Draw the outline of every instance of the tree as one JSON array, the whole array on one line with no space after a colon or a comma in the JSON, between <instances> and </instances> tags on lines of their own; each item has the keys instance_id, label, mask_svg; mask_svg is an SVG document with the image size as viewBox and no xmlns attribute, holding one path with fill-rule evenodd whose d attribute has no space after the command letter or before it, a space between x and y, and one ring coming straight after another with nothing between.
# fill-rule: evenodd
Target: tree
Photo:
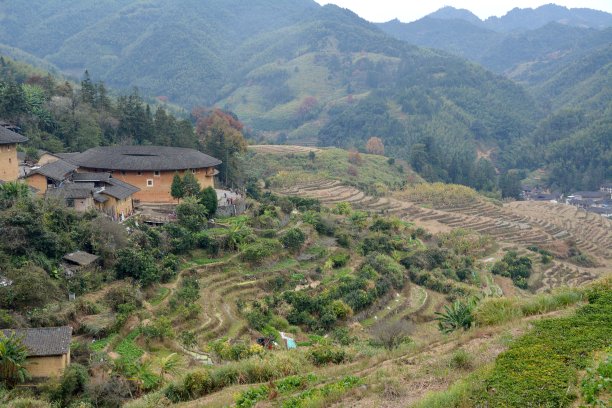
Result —
<instances>
[{"instance_id":1,"label":"tree","mask_svg":"<svg viewBox=\"0 0 612 408\"><path fill-rule=\"evenodd\" d=\"M310 150L308 154L309 160L312 162L314 162L316 157L316 153L312 150Z\"/></svg>"},{"instance_id":2,"label":"tree","mask_svg":"<svg viewBox=\"0 0 612 408\"><path fill-rule=\"evenodd\" d=\"M521 176L519 172L511 170L499 177L499 187L504 198L510 197L519 199L521 192Z\"/></svg>"},{"instance_id":3,"label":"tree","mask_svg":"<svg viewBox=\"0 0 612 408\"><path fill-rule=\"evenodd\" d=\"M17 84L11 76L7 82L0 82L0 116L4 119L13 120L17 119L20 115L27 113L28 109L26 98L22 88L19 84Z\"/></svg>"},{"instance_id":4,"label":"tree","mask_svg":"<svg viewBox=\"0 0 612 408\"><path fill-rule=\"evenodd\" d=\"M348 154L348 159L349 163L360 166L362 164L363 160L360 154L357 150L350 150Z\"/></svg>"},{"instance_id":5,"label":"tree","mask_svg":"<svg viewBox=\"0 0 612 408\"><path fill-rule=\"evenodd\" d=\"M152 255L148 252L143 251L133 248L125 248L118 251L118 259L115 268L118 278L122 278L131 277L139 281L144 286L148 286L160 280L161 275L161 271Z\"/></svg>"},{"instance_id":6,"label":"tree","mask_svg":"<svg viewBox=\"0 0 612 408\"><path fill-rule=\"evenodd\" d=\"M217 109L208 112L200 109L195 111L193 115L197 117L196 133L207 153L223 161L219 168L220 173L219 177L227 185L239 179L240 173L238 158L239 154L246 152L247 144L242 133L243 127L242 123L230 114Z\"/></svg>"},{"instance_id":7,"label":"tree","mask_svg":"<svg viewBox=\"0 0 612 408\"><path fill-rule=\"evenodd\" d=\"M183 177L182 181L182 185L183 193L184 197L192 197L196 196L200 193L201 187L199 183L191 171L187 171Z\"/></svg>"},{"instance_id":8,"label":"tree","mask_svg":"<svg viewBox=\"0 0 612 408\"><path fill-rule=\"evenodd\" d=\"M301 248L305 241L306 236L301 229L297 228L292 228L285 233L280 239L283 246L293 252L297 251Z\"/></svg>"},{"instance_id":9,"label":"tree","mask_svg":"<svg viewBox=\"0 0 612 408\"><path fill-rule=\"evenodd\" d=\"M178 203L185 195L183 182L179 174L175 173L173 177L172 183L171 186L171 196L176 199L177 199Z\"/></svg>"},{"instance_id":10,"label":"tree","mask_svg":"<svg viewBox=\"0 0 612 408\"><path fill-rule=\"evenodd\" d=\"M97 91L96 87L91 80L88 70L86 70L84 74L84 78L81 82L81 98L82 102L86 103L92 106L94 106L96 98L96 91Z\"/></svg>"},{"instance_id":11,"label":"tree","mask_svg":"<svg viewBox=\"0 0 612 408\"><path fill-rule=\"evenodd\" d=\"M218 206L218 202L216 190L210 186L201 191L199 198L199 202L205 207L209 218L213 217L217 210Z\"/></svg>"},{"instance_id":12,"label":"tree","mask_svg":"<svg viewBox=\"0 0 612 408\"><path fill-rule=\"evenodd\" d=\"M180 204L175 209L179 224L191 231L195 232L199 231L205 227L207 220L208 213L206 207L199 202L193 197L188 197Z\"/></svg>"},{"instance_id":13,"label":"tree","mask_svg":"<svg viewBox=\"0 0 612 408\"><path fill-rule=\"evenodd\" d=\"M394 321L382 321L373 326L372 331L374 338L388 350L393 350L409 340L409 335L414 331L414 324L405 320L402 319Z\"/></svg>"},{"instance_id":14,"label":"tree","mask_svg":"<svg viewBox=\"0 0 612 408\"><path fill-rule=\"evenodd\" d=\"M482 158L478 159L478 160L473 168L470 182L471 186L478 190L483 191L494 191L496 184L496 179L497 177L495 168L489 159Z\"/></svg>"},{"instance_id":15,"label":"tree","mask_svg":"<svg viewBox=\"0 0 612 408\"><path fill-rule=\"evenodd\" d=\"M60 293L57 287L56 280L52 279L46 271L41 268L31 265L27 265L19 269L8 268L2 272L6 278L13 282L11 286L0 286L0 308L19 310L41 307L54 300L59 299ZM27 237L19 245L27 241L32 238ZM32 250L35 248L27 248L27 250ZM43 229L42 235L46 233ZM6 239L6 229L4 232ZM57 235L52 238L57 239Z\"/></svg>"},{"instance_id":16,"label":"tree","mask_svg":"<svg viewBox=\"0 0 612 408\"><path fill-rule=\"evenodd\" d=\"M17 383L23 383L29 378L29 374L25 368L25 364L27 356L27 349L22 342L23 339L17 336L14 332L8 336L4 335L4 333L0 331L0 380L6 385L10 387L14 386Z\"/></svg>"},{"instance_id":17,"label":"tree","mask_svg":"<svg viewBox=\"0 0 612 408\"><path fill-rule=\"evenodd\" d=\"M384 155L385 151L384 145L382 140L378 137L372 137L367 141L366 146L366 151L371 154L380 155Z\"/></svg>"}]
</instances>

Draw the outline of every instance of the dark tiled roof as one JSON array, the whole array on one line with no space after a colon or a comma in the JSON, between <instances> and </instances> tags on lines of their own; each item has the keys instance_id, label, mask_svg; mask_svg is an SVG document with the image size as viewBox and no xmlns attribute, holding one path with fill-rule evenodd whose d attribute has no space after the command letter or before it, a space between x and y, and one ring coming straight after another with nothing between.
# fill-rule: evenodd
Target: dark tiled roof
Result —
<instances>
[{"instance_id":1,"label":"dark tiled roof","mask_svg":"<svg viewBox=\"0 0 612 408\"><path fill-rule=\"evenodd\" d=\"M84 266L90 265L99 259L99 257L95 255L82 251L77 251L72 253L67 254L62 258L65 260L77 265Z\"/></svg>"},{"instance_id":2,"label":"dark tiled roof","mask_svg":"<svg viewBox=\"0 0 612 408\"><path fill-rule=\"evenodd\" d=\"M69 153L49 153L63 160L68 161L70 162L71 160L81 154L80 152L73 152Z\"/></svg>"},{"instance_id":3,"label":"dark tiled roof","mask_svg":"<svg viewBox=\"0 0 612 408\"><path fill-rule=\"evenodd\" d=\"M608 195L610 194L608 193L607 193L599 191L580 191L570 194L573 196L581 196L583 199L588 198L603 198Z\"/></svg>"},{"instance_id":4,"label":"dark tiled roof","mask_svg":"<svg viewBox=\"0 0 612 408\"><path fill-rule=\"evenodd\" d=\"M66 179L70 173L74 172L78 167L63 160L58 160L47 164L37 169L32 170L28 175L40 174L47 177L57 181L62 181Z\"/></svg>"},{"instance_id":5,"label":"dark tiled roof","mask_svg":"<svg viewBox=\"0 0 612 408\"><path fill-rule=\"evenodd\" d=\"M23 143L28 141L28 138L17 133L4 127L5 126L0 126L0 144L8 144Z\"/></svg>"},{"instance_id":6,"label":"dark tiled roof","mask_svg":"<svg viewBox=\"0 0 612 408\"><path fill-rule=\"evenodd\" d=\"M108 197L98 193L97 193L95 194L94 195L94 200L99 203L104 203L110 199Z\"/></svg>"},{"instance_id":7,"label":"dark tiled roof","mask_svg":"<svg viewBox=\"0 0 612 408\"><path fill-rule=\"evenodd\" d=\"M90 149L69 160L79 166L91 169L140 171L170 171L212 167L222 164L220 160L193 149L156 146L115 146L111 147L101 147Z\"/></svg>"},{"instance_id":8,"label":"dark tiled roof","mask_svg":"<svg viewBox=\"0 0 612 408\"><path fill-rule=\"evenodd\" d=\"M49 189L47 192L48 195L57 197L61 197L65 199L79 199L91 197L93 195L94 183L67 183L69 182L63 184L57 188Z\"/></svg>"},{"instance_id":9,"label":"dark tiled roof","mask_svg":"<svg viewBox=\"0 0 612 408\"><path fill-rule=\"evenodd\" d=\"M10 336L13 332L19 337L23 337L23 344L27 347L29 356L55 356L69 353L72 334L72 328L68 326L63 327L41 328L24 329L6 330L2 330L5 336Z\"/></svg>"},{"instance_id":10,"label":"dark tiled roof","mask_svg":"<svg viewBox=\"0 0 612 408\"><path fill-rule=\"evenodd\" d=\"M106 182L111 178L111 174L103 172L98 173L88 172L82 173L73 173L72 180L76 182Z\"/></svg>"},{"instance_id":11,"label":"dark tiled roof","mask_svg":"<svg viewBox=\"0 0 612 408\"><path fill-rule=\"evenodd\" d=\"M132 185L117 179L111 178L106 181L107 185L102 192L101 190L99 194L105 194L120 200L127 198L140 190L140 189Z\"/></svg>"}]
</instances>

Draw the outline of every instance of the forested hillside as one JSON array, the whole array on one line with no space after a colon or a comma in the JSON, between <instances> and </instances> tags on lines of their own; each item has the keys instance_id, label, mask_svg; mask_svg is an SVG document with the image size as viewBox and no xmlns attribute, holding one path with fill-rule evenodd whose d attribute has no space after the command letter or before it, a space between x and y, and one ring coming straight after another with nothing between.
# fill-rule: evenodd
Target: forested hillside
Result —
<instances>
[{"instance_id":1,"label":"forested hillside","mask_svg":"<svg viewBox=\"0 0 612 408\"><path fill-rule=\"evenodd\" d=\"M612 15L585 9L571 9L550 5L535 9L513 10L503 17L493 17L483 21L467 11L446 7L416 22L405 24L395 20L379 25L382 30L409 43L448 51L474 61L523 85L529 95L533 97L544 116L533 133L527 132L492 154L496 167L504 169L518 169L521 177L529 171L541 168L548 170L548 177L540 182L562 190L597 188L600 183L612 177L612 168L609 155L611 132L607 118L610 114L610 64L612 60Z\"/></svg>"},{"instance_id":2,"label":"forested hillside","mask_svg":"<svg viewBox=\"0 0 612 408\"><path fill-rule=\"evenodd\" d=\"M445 8L417 22L406 25L395 21L378 27L337 6L321 6L311 0L271 1L147 1L38 1L0 6L0 42L8 54L41 66L49 63L80 79L86 68L94 79L121 90L137 86L141 94L188 108L214 105L236 113L259 142L314 144L364 150L368 138L381 137L389 155L408 161L426 180L462 183L491 192L500 190L496 174L513 182L542 166L548 170L561 163L558 149L547 144L562 138L545 125L566 108L580 111L581 124L573 130L597 125L607 109L606 67L612 35L609 14L583 9L567 9L555 6L510 11L506 16L482 21L468 11ZM610 177L604 155L607 139L577 165L576 173L589 169L589 174L560 179L555 174L543 183L564 189L593 188ZM389 36L383 30L400 39L456 53L524 84L527 88L445 52L419 48ZM546 154L533 157L533 145L546 148Z\"/></svg>"},{"instance_id":3,"label":"forested hillside","mask_svg":"<svg viewBox=\"0 0 612 408\"><path fill-rule=\"evenodd\" d=\"M476 16L466 11L447 7L414 22L406 23L395 20L377 25L385 32L394 37L415 45L444 50L476 62L495 72L503 73L520 82L536 83L542 79L541 70L557 67L580 58L598 48L609 44L612 40L612 15L587 9L567 9L556 6L544 6L535 10L527 9L516 9L501 17L492 17L484 21L479 20Z\"/></svg>"}]
</instances>

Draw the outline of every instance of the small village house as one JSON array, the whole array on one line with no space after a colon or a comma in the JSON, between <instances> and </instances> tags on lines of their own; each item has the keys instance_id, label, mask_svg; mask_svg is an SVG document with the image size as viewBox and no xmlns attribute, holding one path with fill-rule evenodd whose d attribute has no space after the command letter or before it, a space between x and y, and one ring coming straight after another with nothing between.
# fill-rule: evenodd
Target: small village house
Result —
<instances>
[{"instance_id":1,"label":"small village house","mask_svg":"<svg viewBox=\"0 0 612 408\"><path fill-rule=\"evenodd\" d=\"M76 173L72 175L72 182L78 185L87 185L94 192L93 197L95 207L102 212L110 216L112 219L122 221L133 214L134 210L134 195L140 191L139 188L115 178L109 173Z\"/></svg>"},{"instance_id":2,"label":"small village house","mask_svg":"<svg viewBox=\"0 0 612 408\"><path fill-rule=\"evenodd\" d=\"M37 190L38 194L42 196L46 194L48 190L60 187L76 170L77 166L62 160L58 160L50 162L39 167L33 168L26 177L26 181L29 186Z\"/></svg>"},{"instance_id":3,"label":"small village house","mask_svg":"<svg viewBox=\"0 0 612 408\"><path fill-rule=\"evenodd\" d=\"M70 366L70 345L72 337L72 328L68 326L62 327L35 328L8 330L1 330L5 336L10 336L14 332L18 338L22 338L23 345L27 348L28 354L25 367L28 372L33 379L56 377L60 376L66 367Z\"/></svg>"},{"instance_id":4,"label":"small village house","mask_svg":"<svg viewBox=\"0 0 612 408\"><path fill-rule=\"evenodd\" d=\"M138 188L115 178L109 173L77 173L77 166L62 159L56 159L48 162L42 166L33 169L26 177L26 182L40 194L49 197L55 197L64 201L68 207L73 208L77 211L82 212L95 208L105 213L115 220L122 220L134 213L133 195L138 192Z\"/></svg>"},{"instance_id":5,"label":"small village house","mask_svg":"<svg viewBox=\"0 0 612 408\"><path fill-rule=\"evenodd\" d=\"M97 264L100 258L101 257L82 251L78 251L72 252L64 255L62 264L66 277L72 277L77 273L89 268L94 268Z\"/></svg>"},{"instance_id":6,"label":"small village house","mask_svg":"<svg viewBox=\"0 0 612 408\"><path fill-rule=\"evenodd\" d=\"M0 122L0 180L5 181L16 181L19 177L19 160L17 154L17 144L28 142L27 138L15 132L5 122Z\"/></svg>"}]
</instances>

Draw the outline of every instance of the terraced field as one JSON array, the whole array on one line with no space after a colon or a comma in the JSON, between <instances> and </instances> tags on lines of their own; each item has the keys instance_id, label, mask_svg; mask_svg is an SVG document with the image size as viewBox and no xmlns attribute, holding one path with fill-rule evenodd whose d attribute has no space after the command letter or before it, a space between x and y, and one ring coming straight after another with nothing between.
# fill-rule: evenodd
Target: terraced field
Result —
<instances>
[{"instance_id":1,"label":"terraced field","mask_svg":"<svg viewBox=\"0 0 612 408\"><path fill-rule=\"evenodd\" d=\"M612 222L599 216L581 211L569 206L535 202L518 202L497 206L487 201L471 199L461 203L433 208L426 208L426 204L393 197L378 197L368 196L355 187L345 185L335 180L322 180L295 185L289 188L281 189L277 193L319 199L323 204L332 205L341 202L350 202L354 208L390 215L394 214L403 219L426 227L431 230L448 230L456 228L466 228L495 238L498 242L522 246L565 247L567 241L573 241L580 250L595 257L604 265L609 267L612 259ZM576 285L595 279L597 275L579 268L572 268L566 265L549 271L542 286L542 290L564 284Z\"/></svg>"},{"instance_id":2,"label":"terraced field","mask_svg":"<svg viewBox=\"0 0 612 408\"><path fill-rule=\"evenodd\" d=\"M200 286L200 297L198 302L203 309L197 319L198 327L190 326L191 321L186 322L177 329L182 330L192 330L196 334L199 345L203 347L208 341L223 337L236 338L247 332L246 323L238 311L237 301L242 300L246 302L254 300L262 296L263 292L262 287L266 284L267 277L256 277L245 275L240 269L230 267L232 260L225 260L219 262L192 268L184 271L180 277L191 276L196 277ZM200 355L206 357L198 349L182 350L195 358Z\"/></svg>"},{"instance_id":3,"label":"terraced field","mask_svg":"<svg viewBox=\"0 0 612 408\"><path fill-rule=\"evenodd\" d=\"M600 216L569 205L540 202L514 202L507 205L508 210L525 217L531 222L536 224L557 238L573 238L578 248L606 259L612 259L612 220Z\"/></svg>"},{"instance_id":4,"label":"terraced field","mask_svg":"<svg viewBox=\"0 0 612 408\"><path fill-rule=\"evenodd\" d=\"M320 152L321 150L315 147L300 146L294 145L252 145L247 148L257 153L277 154L300 153L308 153L312 151L316 153Z\"/></svg>"},{"instance_id":5,"label":"terraced field","mask_svg":"<svg viewBox=\"0 0 612 408\"><path fill-rule=\"evenodd\" d=\"M544 292L550 289L562 286L577 286L593 280L598 277L594 272L588 271L577 267L573 267L563 263L558 262L554 262L551 266L543 272L543 277L541 281L541 287L537 288L537 292Z\"/></svg>"}]
</instances>

